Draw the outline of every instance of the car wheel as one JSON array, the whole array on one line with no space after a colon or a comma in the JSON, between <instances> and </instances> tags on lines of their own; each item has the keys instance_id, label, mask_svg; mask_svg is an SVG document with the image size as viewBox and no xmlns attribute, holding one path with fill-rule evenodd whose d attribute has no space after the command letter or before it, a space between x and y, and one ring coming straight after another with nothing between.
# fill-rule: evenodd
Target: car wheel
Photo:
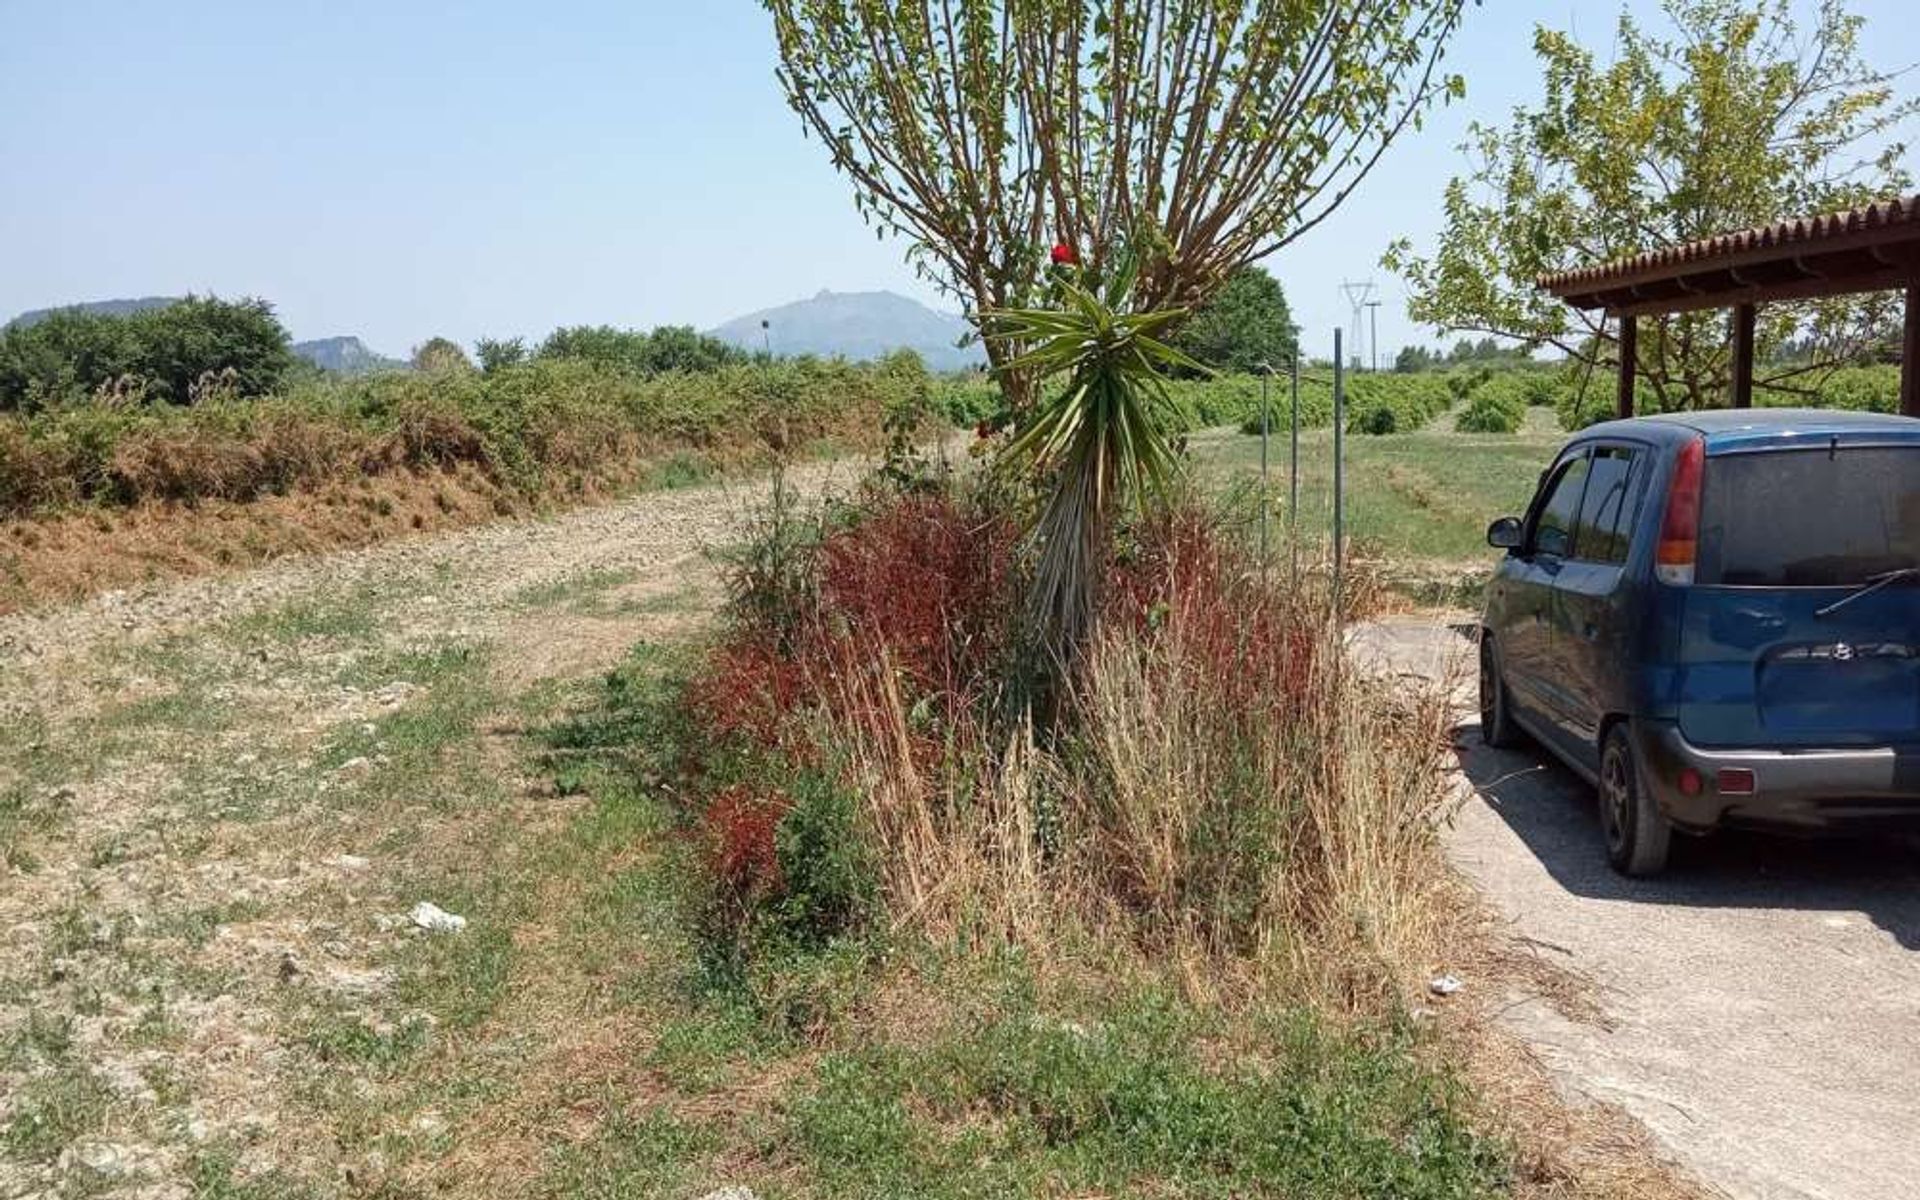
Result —
<instances>
[{"instance_id":1,"label":"car wheel","mask_svg":"<svg viewBox=\"0 0 1920 1200\"><path fill-rule=\"evenodd\" d=\"M1659 874L1667 865L1672 835L1671 826L1641 782L1639 764L1624 722L1610 728L1603 748L1598 788L1601 819L1609 860L1614 869L1627 876L1642 877Z\"/></svg>"},{"instance_id":2,"label":"car wheel","mask_svg":"<svg viewBox=\"0 0 1920 1200\"><path fill-rule=\"evenodd\" d=\"M1521 741L1521 735L1511 713L1507 691L1489 638L1483 632L1479 650L1479 703L1482 740L1488 745L1498 748L1513 747Z\"/></svg>"}]
</instances>

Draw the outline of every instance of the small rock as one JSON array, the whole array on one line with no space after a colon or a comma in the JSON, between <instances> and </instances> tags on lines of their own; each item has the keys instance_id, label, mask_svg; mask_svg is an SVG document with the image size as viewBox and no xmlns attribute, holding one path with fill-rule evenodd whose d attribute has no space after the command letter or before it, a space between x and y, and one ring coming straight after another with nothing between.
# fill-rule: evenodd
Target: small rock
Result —
<instances>
[{"instance_id":1,"label":"small rock","mask_svg":"<svg viewBox=\"0 0 1920 1200\"><path fill-rule=\"evenodd\" d=\"M1433 995L1442 997L1451 996L1457 992L1464 986L1461 980L1450 974L1446 974L1433 979L1429 985L1429 990Z\"/></svg>"},{"instance_id":2,"label":"small rock","mask_svg":"<svg viewBox=\"0 0 1920 1200\"><path fill-rule=\"evenodd\" d=\"M342 853L334 857L331 861L332 865L346 871L361 871L367 869L370 863L367 858L356 855Z\"/></svg>"},{"instance_id":3,"label":"small rock","mask_svg":"<svg viewBox=\"0 0 1920 1200\"><path fill-rule=\"evenodd\" d=\"M421 900L410 912L409 918L416 927L432 932L456 933L465 929L467 922L465 917L447 912L430 902Z\"/></svg>"},{"instance_id":4,"label":"small rock","mask_svg":"<svg viewBox=\"0 0 1920 1200\"><path fill-rule=\"evenodd\" d=\"M119 1178L127 1174L131 1164L131 1157L125 1148L110 1142L83 1142L61 1156L68 1166L77 1165L102 1178L110 1179Z\"/></svg>"},{"instance_id":5,"label":"small rock","mask_svg":"<svg viewBox=\"0 0 1920 1200\"><path fill-rule=\"evenodd\" d=\"M374 694L374 699L380 704L389 708L397 707L405 703L419 688L409 681L395 681L377 690Z\"/></svg>"},{"instance_id":6,"label":"small rock","mask_svg":"<svg viewBox=\"0 0 1920 1200\"><path fill-rule=\"evenodd\" d=\"M435 1112L424 1112L415 1117L412 1123L414 1131L423 1135L431 1137L442 1133L446 1128L446 1121Z\"/></svg>"},{"instance_id":7,"label":"small rock","mask_svg":"<svg viewBox=\"0 0 1920 1200\"><path fill-rule=\"evenodd\" d=\"M758 1200L756 1194L749 1188L738 1185L728 1185L705 1194L699 1200Z\"/></svg>"},{"instance_id":8,"label":"small rock","mask_svg":"<svg viewBox=\"0 0 1920 1200\"><path fill-rule=\"evenodd\" d=\"M364 756L356 756L345 761L336 768L336 773L343 774L349 774L363 772L371 769L373 765L370 759Z\"/></svg>"}]
</instances>

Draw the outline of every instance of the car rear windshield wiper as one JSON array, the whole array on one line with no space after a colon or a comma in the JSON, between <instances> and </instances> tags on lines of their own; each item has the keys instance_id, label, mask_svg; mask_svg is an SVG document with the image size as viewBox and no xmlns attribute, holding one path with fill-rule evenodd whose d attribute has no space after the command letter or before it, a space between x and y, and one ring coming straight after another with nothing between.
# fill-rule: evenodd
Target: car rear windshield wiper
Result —
<instances>
[{"instance_id":1,"label":"car rear windshield wiper","mask_svg":"<svg viewBox=\"0 0 1920 1200\"><path fill-rule=\"evenodd\" d=\"M1920 564L1897 569L1870 576L1861 587L1837 601L1815 612L1815 618L1825 617L1855 601L1900 581L1920 578Z\"/></svg>"}]
</instances>

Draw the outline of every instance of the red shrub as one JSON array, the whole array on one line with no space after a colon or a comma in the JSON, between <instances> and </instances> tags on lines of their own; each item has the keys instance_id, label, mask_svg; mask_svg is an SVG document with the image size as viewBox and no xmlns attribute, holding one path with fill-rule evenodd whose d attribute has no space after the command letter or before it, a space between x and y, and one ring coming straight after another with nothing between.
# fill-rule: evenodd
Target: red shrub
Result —
<instances>
[{"instance_id":1,"label":"red shrub","mask_svg":"<svg viewBox=\"0 0 1920 1200\"><path fill-rule=\"evenodd\" d=\"M869 654L885 646L918 695L940 697L951 713L975 694L1000 655L1007 623L1014 531L1006 519L969 514L944 497L908 497L829 538L822 548L820 588L823 618L838 624Z\"/></svg>"},{"instance_id":2,"label":"red shrub","mask_svg":"<svg viewBox=\"0 0 1920 1200\"><path fill-rule=\"evenodd\" d=\"M1233 713L1251 721L1271 721L1297 714L1316 700L1322 665L1316 613L1293 597L1261 583L1252 557L1222 537L1205 513L1185 507L1156 518L1141 528L1138 556L1111 573L1106 603L1107 618L1131 622L1135 627L1177 630L1179 651L1199 677L1213 679L1218 699Z\"/></svg>"},{"instance_id":3,"label":"red shrub","mask_svg":"<svg viewBox=\"0 0 1920 1200\"><path fill-rule=\"evenodd\" d=\"M777 894L783 886L775 841L776 828L791 804L781 793L757 793L744 784L736 784L715 794L708 802L702 820L708 870L729 896L744 903Z\"/></svg>"},{"instance_id":4,"label":"red shrub","mask_svg":"<svg viewBox=\"0 0 1920 1200\"><path fill-rule=\"evenodd\" d=\"M806 700L806 673L802 665L780 652L769 636L753 631L740 631L716 646L688 689L687 700L694 716L719 740L739 738L762 750L779 748L787 720Z\"/></svg>"}]
</instances>

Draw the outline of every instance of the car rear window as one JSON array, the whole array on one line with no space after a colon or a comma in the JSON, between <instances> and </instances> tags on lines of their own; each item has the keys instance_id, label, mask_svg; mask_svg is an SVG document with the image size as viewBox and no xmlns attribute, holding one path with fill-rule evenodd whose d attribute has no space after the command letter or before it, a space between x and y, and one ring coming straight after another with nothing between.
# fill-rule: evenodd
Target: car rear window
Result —
<instances>
[{"instance_id":1,"label":"car rear window","mask_svg":"<svg viewBox=\"0 0 1920 1200\"><path fill-rule=\"evenodd\" d=\"M1843 447L1734 454L1708 458L1704 483L1696 580L1704 584L1789 587L1857 585L1880 573L1920 564L1920 447Z\"/></svg>"}]
</instances>

